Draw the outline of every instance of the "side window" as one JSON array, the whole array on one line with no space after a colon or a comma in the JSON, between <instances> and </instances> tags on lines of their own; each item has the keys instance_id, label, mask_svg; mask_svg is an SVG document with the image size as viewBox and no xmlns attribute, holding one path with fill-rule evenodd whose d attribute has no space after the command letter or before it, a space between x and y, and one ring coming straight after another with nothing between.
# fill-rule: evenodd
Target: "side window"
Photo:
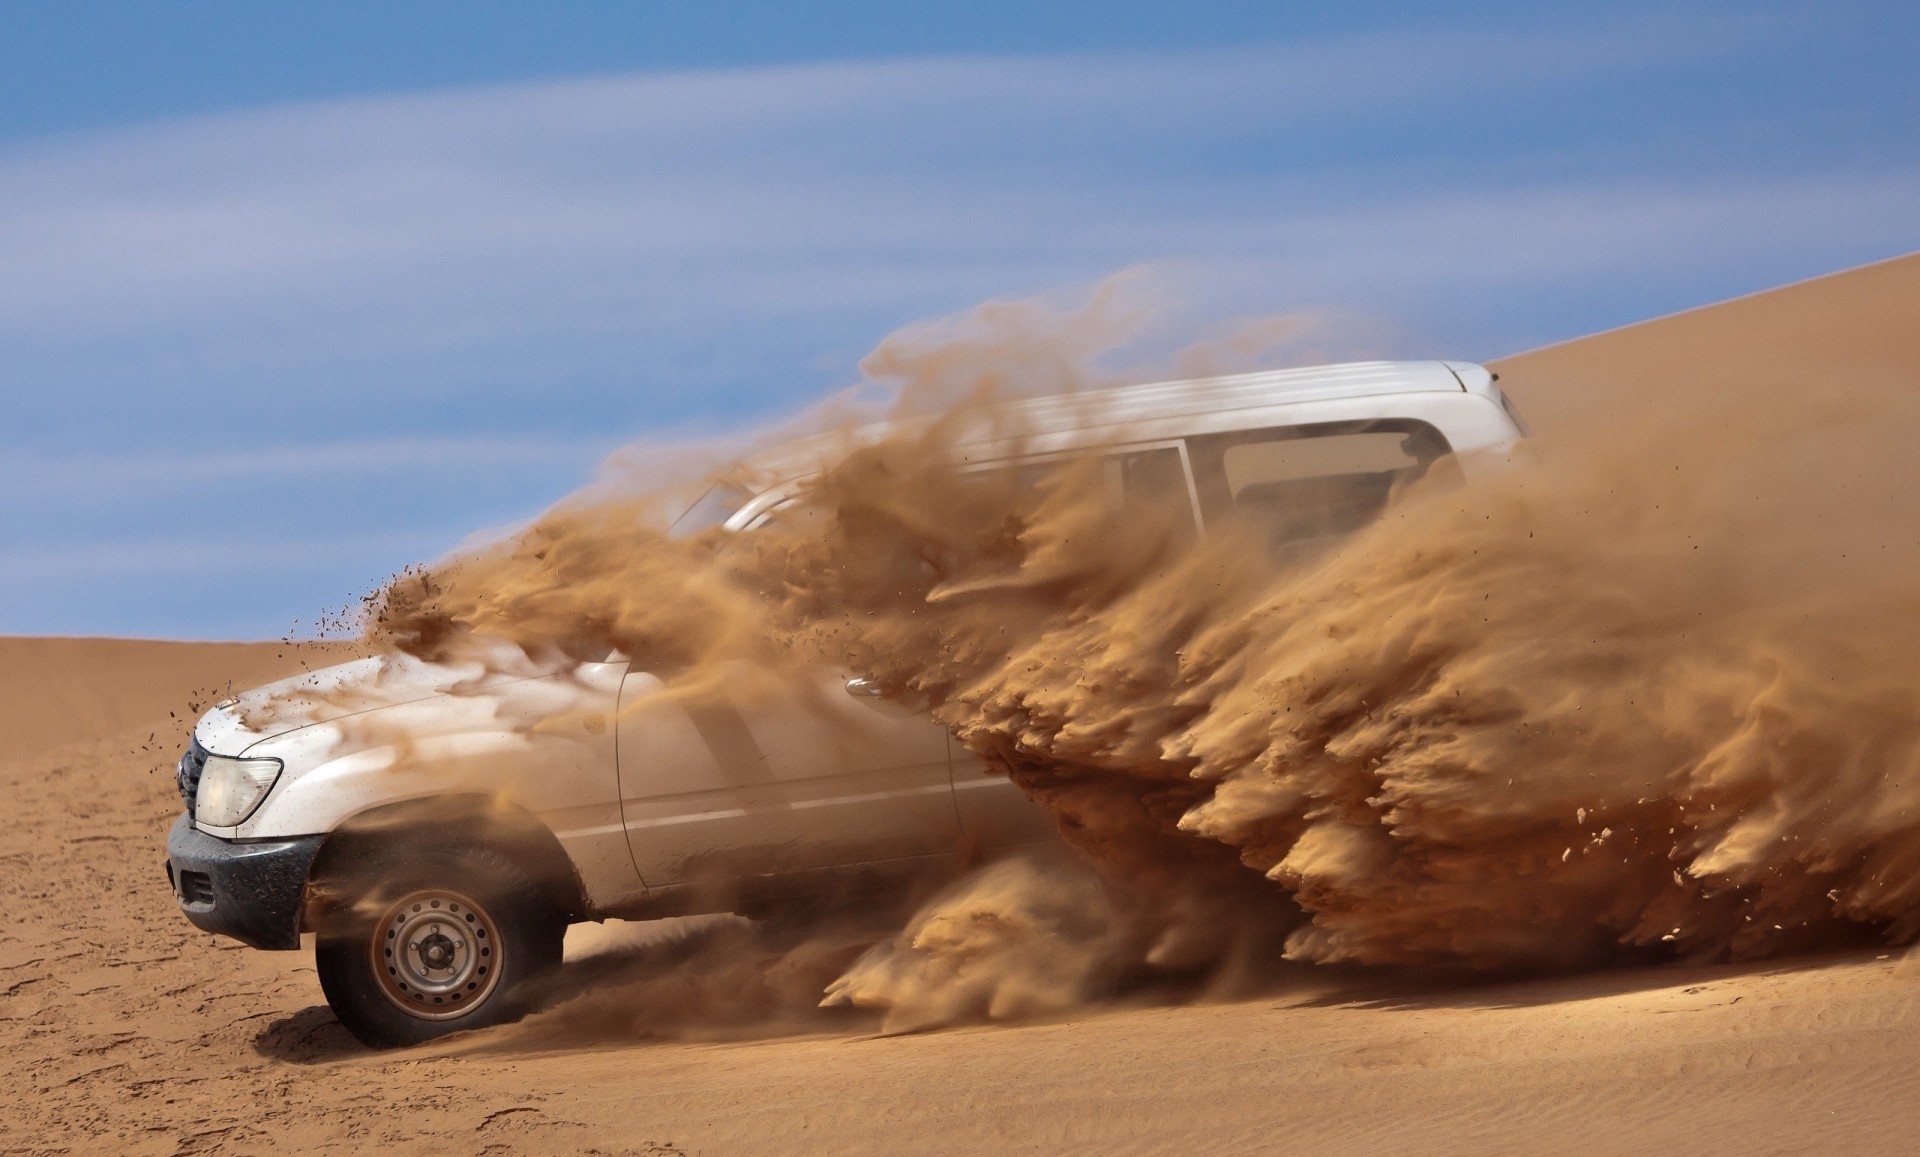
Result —
<instances>
[{"instance_id":1,"label":"side window","mask_svg":"<svg viewBox=\"0 0 1920 1157\"><path fill-rule=\"evenodd\" d=\"M1197 529L1185 463L1178 445L1163 445L1101 453L1089 464L1085 458L1073 456L980 467L966 473L982 487L994 487L1022 495L1037 491L1051 479L1082 464L1097 469L1100 486L1115 513L1144 514L1150 511L1175 511L1189 529Z\"/></svg>"},{"instance_id":2,"label":"side window","mask_svg":"<svg viewBox=\"0 0 1920 1157\"><path fill-rule=\"evenodd\" d=\"M959 474L965 488L961 493L998 510L1036 505L1044 489L1070 471L1082 467L1098 471L1091 479L1079 474L1079 480L1096 482L1112 513L1125 517L1173 518L1176 530L1197 531L1193 497L1179 444L1123 449L1089 457L1069 455L1022 461L1006 461L967 468ZM747 525L751 530L776 522L792 529L811 527L823 534L833 512L808 500L805 488L768 506Z\"/></svg>"},{"instance_id":3,"label":"side window","mask_svg":"<svg viewBox=\"0 0 1920 1157\"><path fill-rule=\"evenodd\" d=\"M1405 420L1272 428L1191 438L1196 481L1209 522L1230 520L1254 527L1279 554L1290 555L1356 531L1378 518L1395 489L1421 476L1450 449L1441 435L1427 424Z\"/></svg>"},{"instance_id":4,"label":"side window","mask_svg":"<svg viewBox=\"0 0 1920 1157\"><path fill-rule=\"evenodd\" d=\"M1124 511L1141 512L1151 509L1185 509L1190 523L1192 509L1185 467L1178 447L1164 446L1149 449L1123 452L1107 456L1101 460L1111 491L1116 497L1118 506Z\"/></svg>"}]
</instances>

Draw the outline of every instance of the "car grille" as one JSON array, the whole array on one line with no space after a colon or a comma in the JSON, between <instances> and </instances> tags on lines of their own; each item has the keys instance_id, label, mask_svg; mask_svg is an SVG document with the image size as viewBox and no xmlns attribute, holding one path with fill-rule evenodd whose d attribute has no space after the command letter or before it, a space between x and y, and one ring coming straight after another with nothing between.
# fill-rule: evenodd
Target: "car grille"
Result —
<instances>
[{"instance_id":1,"label":"car grille","mask_svg":"<svg viewBox=\"0 0 1920 1157\"><path fill-rule=\"evenodd\" d=\"M177 781L188 816L192 816L195 810L197 790L209 753L197 743L197 739L190 738L189 747L180 759L177 769Z\"/></svg>"},{"instance_id":2,"label":"car grille","mask_svg":"<svg viewBox=\"0 0 1920 1157\"><path fill-rule=\"evenodd\" d=\"M192 870L181 870L178 874L179 899L188 904L213 904L214 894L210 876L206 873Z\"/></svg>"}]
</instances>

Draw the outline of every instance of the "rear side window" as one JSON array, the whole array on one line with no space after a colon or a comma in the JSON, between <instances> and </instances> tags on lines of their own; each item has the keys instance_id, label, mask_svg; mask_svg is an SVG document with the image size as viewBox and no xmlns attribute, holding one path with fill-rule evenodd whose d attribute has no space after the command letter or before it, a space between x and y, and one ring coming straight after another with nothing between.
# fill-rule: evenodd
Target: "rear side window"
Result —
<instances>
[{"instance_id":1,"label":"rear side window","mask_svg":"<svg viewBox=\"0 0 1920 1157\"><path fill-rule=\"evenodd\" d=\"M1422 465L1418 457L1407 449L1405 436L1393 432L1374 431L1300 438L1279 438L1228 445L1224 450L1222 462L1235 503L1269 502L1275 494L1284 494L1289 484L1320 477L1379 477Z\"/></svg>"},{"instance_id":2,"label":"rear side window","mask_svg":"<svg viewBox=\"0 0 1920 1157\"><path fill-rule=\"evenodd\" d=\"M1396 489L1419 477L1449 450L1443 436L1426 423L1397 420L1264 429L1198 437L1189 440L1196 482L1208 522L1237 522L1260 534L1279 555L1294 555L1351 533L1377 519Z\"/></svg>"}]
</instances>

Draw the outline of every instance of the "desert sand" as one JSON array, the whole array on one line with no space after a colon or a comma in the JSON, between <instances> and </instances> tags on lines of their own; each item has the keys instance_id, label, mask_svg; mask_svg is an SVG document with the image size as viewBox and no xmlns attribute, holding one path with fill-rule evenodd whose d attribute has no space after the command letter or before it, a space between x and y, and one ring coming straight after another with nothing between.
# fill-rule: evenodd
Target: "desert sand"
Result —
<instances>
[{"instance_id":1,"label":"desert sand","mask_svg":"<svg viewBox=\"0 0 1920 1157\"><path fill-rule=\"evenodd\" d=\"M424 1146L451 1153L1342 1152L1911 1152L1920 1111L1920 963L1883 949L1737 965L1678 965L1493 982L1302 967L1224 995L1149 992L1054 1020L883 1037L871 1015L848 1011L707 1032L696 1022L625 1018L603 1031L497 1033L406 1054L371 1054L351 1041L326 1009L306 953L259 953L197 932L177 914L161 866L165 830L179 806L170 772L188 720L211 697L338 657L317 645L0 640L0 797L11 805L0 829L0 1152L244 1153ZM1497 361L1494 366L1540 431L1626 419L1664 390L1813 389L1844 376L1920 384L1920 257L1916 255ZM592 987L593 962L575 959L558 996Z\"/></svg>"}]
</instances>

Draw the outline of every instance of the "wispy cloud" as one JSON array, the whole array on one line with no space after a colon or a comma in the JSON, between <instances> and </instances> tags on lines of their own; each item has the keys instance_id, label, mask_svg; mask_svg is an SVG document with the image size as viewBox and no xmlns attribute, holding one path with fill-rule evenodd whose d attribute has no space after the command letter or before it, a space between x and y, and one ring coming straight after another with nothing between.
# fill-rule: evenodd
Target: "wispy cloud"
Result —
<instances>
[{"instance_id":1,"label":"wispy cloud","mask_svg":"<svg viewBox=\"0 0 1920 1157\"><path fill-rule=\"evenodd\" d=\"M747 311L808 312L930 293L976 262L1022 284L1128 260L1183 256L1196 247L1271 250L1333 219L1360 232L1377 212L1408 212L1501 186L1512 200L1544 208L1593 177L1568 155L1542 173L1515 173L1499 130L1526 101L1670 65L1717 59L1758 31L1718 20L1676 25L1651 41L1643 29L1571 28L1557 35L1397 35L1160 57L892 61L589 80L305 106L218 117L0 154L0 333L86 337L167 326L232 335L223 352L270 365L273 351L346 343L369 355L498 337L696 323L711 334ZM1597 148L1572 125L1558 147L1578 155ZM1457 122L1482 118L1490 132L1477 142Z\"/></svg>"},{"instance_id":2,"label":"wispy cloud","mask_svg":"<svg viewBox=\"0 0 1920 1157\"><path fill-rule=\"evenodd\" d=\"M369 534L338 536L235 535L215 532L175 538L117 538L113 540L38 543L30 548L0 549L0 589L10 585L29 586L51 581L70 582L77 576L110 575L132 580L187 579L232 591L237 585L267 576L334 566L345 560L360 563L392 556L396 550L424 558L452 544L421 534ZM376 563L362 581L377 579L389 571Z\"/></svg>"},{"instance_id":3,"label":"wispy cloud","mask_svg":"<svg viewBox=\"0 0 1920 1157\"><path fill-rule=\"evenodd\" d=\"M44 501L96 491L125 497L130 491L155 487L252 485L293 480L336 482L375 474L388 477L452 472L480 474L504 469L555 468L583 472L620 445L616 440L570 440L483 435L463 437L380 438L308 444L257 445L213 440L169 450L139 450L124 453L21 451L0 457L0 502L28 496Z\"/></svg>"}]
</instances>

